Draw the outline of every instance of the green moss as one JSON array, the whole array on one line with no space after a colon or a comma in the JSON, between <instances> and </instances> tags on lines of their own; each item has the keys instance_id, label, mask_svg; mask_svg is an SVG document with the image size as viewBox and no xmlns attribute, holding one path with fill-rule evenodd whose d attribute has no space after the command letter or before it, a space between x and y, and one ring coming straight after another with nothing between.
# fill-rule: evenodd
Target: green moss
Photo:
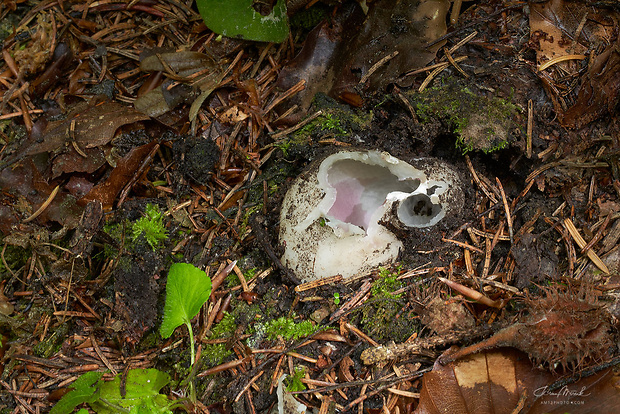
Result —
<instances>
[{"instance_id":1,"label":"green moss","mask_svg":"<svg viewBox=\"0 0 620 414\"><path fill-rule=\"evenodd\" d=\"M137 220L132 226L132 239L134 242L143 234L146 240L153 250L156 250L159 246L161 242L167 238L167 232L164 227L163 220L163 216L158 206L153 204L147 204L145 211L145 216Z\"/></svg>"},{"instance_id":2,"label":"green moss","mask_svg":"<svg viewBox=\"0 0 620 414\"><path fill-rule=\"evenodd\" d=\"M216 344L206 344L202 350L201 359L203 359L211 366L215 366L221 364L228 356L232 355L232 351L228 349L225 343L218 343ZM235 321L235 317L231 314L225 312L223 319L212 328L210 333L207 339L219 339L230 338L233 334L237 325Z\"/></svg>"},{"instance_id":3,"label":"green moss","mask_svg":"<svg viewBox=\"0 0 620 414\"><path fill-rule=\"evenodd\" d=\"M243 239L249 229L250 228L249 221L252 215L257 213L261 211L263 207L262 203L246 208L245 208L242 219L240 223L239 233Z\"/></svg>"},{"instance_id":4,"label":"green moss","mask_svg":"<svg viewBox=\"0 0 620 414\"><path fill-rule=\"evenodd\" d=\"M399 289L402 287L402 283L397 279L399 274L402 269L402 265L396 268L394 272L391 271L387 268L380 268L379 277L373 284L371 290L373 297L400 298L402 294L393 294L394 291Z\"/></svg>"},{"instance_id":5,"label":"green moss","mask_svg":"<svg viewBox=\"0 0 620 414\"><path fill-rule=\"evenodd\" d=\"M427 122L433 119L438 119L448 124L452 131L458 135L457 146L465 153L471 151L479 150L486 153L505 148L509 143L511 132L515 125L514 121L519 111L517 106L510 101L510 97L506 98L479 96L452 78L441 79L440 85L428 88L421 93L410 93L409 98L416 110L418 116L422 122Z\"/></svg>"},{"instance_id":6,"label":"green moss","mask_svg":"<svg viewBox=\"0 0 620 414\"><path fill-rule=\"evenodd\" d=\"M323 114L318 117L295 133L294 136L298 137L306 137L310 135L321 137L326 135L340 137L356 132L368 127L372 120L372 113L364 113L358 112L348 109L342 109L338 107L334 108L330 108L322 109Z\"/></svg>"},{"instance_id":7,"label":"green moss","mask_svg":"<svg viewBox=\"0 0 620 414\"><path fill-rule=\"evenodd\" d=\"M282 336L286 340L296 340L300 338L308 336L314 332L314 327L311 321L307 320L296 323L291 317L282 317L269 321L265 326L265 333L270 340L275 340L278 336Z\"/></svg>"},{"instance_id":8,"label":"green moss","mask_svg":"<svg viewBox=\"0 0 620 414\"><path fill-rule=\"evenodd\" d=\"M112 258L118 256L118 246L122 245L127 250L132 253L138 253L150 248L155 251L161 246L162 242L168 238L168 233L164 226L163 215L158 206L153 204L147 204L144 216L135 221L131 221L126 219L119 222L109 222L104 225L103 231L117 242L117 246L113 246L107 243L105 244L103 253L106 258ZM181 229L173 235L179 238L184 237L184 231Z\"/></svg>"},{"instance_id":9,"label":"green moss","mask_svg":"<svg viewBox=\"0 0 620 414\"><path fill-rule=\"evenodd\" d=\"M47 359L53 355L58 352L68 333L69 329L69 323L63 323L50 335L42 341L36 344L33 348L33 352L36 356Z\"/></svg>"},{"instance_id":10,"label":"green moss","mask_svg":"<svg viewBox=\"0 0 620 414\"><path fill-rule=\"evenodd\" d=\"M226 347L226 344L220 343L215 344L208 344L204 346L202 350L201 359L203 358L207 361L210 366L216 366L222 364L225 359L229 356L232 355L232 351Z\"/></svg>"},{"instance_id":11,"label":"green moss","mask_svg":"<svg viewBox=\"0 0 620 414\"><path fill-rule=\"evenodd\" d=\"M213 339L217 339L226 337L230 337L234 332L236 328L236 325L234 316L226 312L224 315L223 319L212 328L210 338Z\"/></svg>"},{"instance_id":12,"label":"green moss","mask_svg":"<svg viewBox=\"0 0 620 414\"><path fill-rule=\"evenodd\" d=\"M314 141L323 139L336 138L347 142L348 137L369 129L373 118L374 113L354 110L338 103L322 94L317 94L313 103L312 111L321 110L322 114L314 119L302 128L298 130L273 145L281 149L285 157L293 156L298 153L303 154L309 145Z\"/></svg>"},{"instance_id":13,"label":"green moss","mask_svg":"<svg viewBox=\"0 0 620 414\"><path fill-rule=\"evenodd\" d=\"M25 265L28 259L31 255L30 249L21 248L23 247L8 245L8 243L4 252L4 258L6 263L11 270L15 271ZM0 259L0 274L8 270L5 266L3 261Z\"/></svg>"},{"instance_id":14,"label":"green moss","mask_svg":"<svg viewBox=\"0 0 620 414\"><path fill-rule=\"evenodd\" d=\"M373 284L371 291L372 295L371 299L362 306L356 313L355 320L366 333L380 341L388 339L398 342L401 342L408 338L417 328L416 321L409 318L400 316L406 301L403 297L401 293L397 294L393 292L403 287L403 283L397 279L401 269L400 266L393 271L383 268L380 269L379 277Z\"/></svg>"}]
</instances>

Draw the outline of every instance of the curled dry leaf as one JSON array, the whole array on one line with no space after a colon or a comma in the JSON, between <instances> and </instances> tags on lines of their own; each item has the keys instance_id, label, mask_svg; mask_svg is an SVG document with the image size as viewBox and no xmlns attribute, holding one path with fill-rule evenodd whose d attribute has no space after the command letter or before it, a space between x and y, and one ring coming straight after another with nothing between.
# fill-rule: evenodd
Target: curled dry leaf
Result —
<instances>
[{"instance_id":1,"label":"curled dry leaf","mask_svg":"<svg viewBox=\"0 0 620 414\"><path fill-rule=\"evenodd\" d=\"M0 164L0 170L26 157L46 152L58 152L62 151L77 152L82 152L86 149L100 147L110 142L113 138L117 129L124 125L149 119L149 117L121 104L107 101L99 102L94 100L88 103L84 102L77 104L64 120L49 122L41 136L33 133L29 140L11 157ZM74 166L79 171L86 171L93 168L85 167L80 168ZM89 157L81 156L85 165ZM57 167L57 171L64 172L63 167Z\"/></svg>"},{"instance_id":2,"label":"curled dry leaf","mask_svg":"<svg viewBox=\"0 0 620 414\"><path fill-rule=\"evenodd\" d=\"M515 412L531 414L548 413L606 413L617 412L620 408L619 378L609 369L564 385L556 385L557 378L549 372L535 368L531 363L527 355L513 349L504 349L476 354L444 366L437 362L432 371L424 375L420 395L420 402L414 414L435 414L444 413L459 414L474 413L478 414Z\"/></svg>"},{"instance_id":3,"label":"curled dry leaf","mask_svg":"<svg viewBox=\"0 0 620 414\"><path fill-rule=\"evenodd\" d=\"M353 369L354 364L351 358L346 355L341 361L339 365L339 377L342 381L351 382L355 380L355 379L351 373L352 367Z\"/></svg>"},{"instance_id":4,"label":"curled dry leaf","mask_svg":"<svg viewBox=\"0 0 620 414\"><path fill-rule=\"evenodd\" d=\"M97 185L87 194L78 201L85 205L91 201L98 200L102 203L104 212L110 210L116 197L129 181L133 178L136 173L147 159L157 145L158 145L155 141L150 143L134 148L120 160L106 181Z\"/></svg>"},{"instance_id":5,"label":"curled dry leaf","mask_svg":"<svg viewBox=\"0 0 620 414\"><path fill-rule=\"evenodd\" d=\"M568 128L579 128L607 113L613 113L620 99L620 43L618 43L609 46L599 55L593 58L588 70L582 78L582 83L578 93L576 103L559 116L560 122Z\"/></svg>"},{"instance_id":6,"label":"curled dry leaf","mask_svg":"<svg viewBox=\"0 0 620 414\"><path fill-rule=\"evenodd\" d=\"M46 207L36 218L37 222L42 223L53 221L73 229L78 223L81 212L81 208L77 205L76 198L63 189L52 196L56 183L50 183L42 176L34 162L29 161L12 168L0 169L0 188L15 190L10 193L5 191L0 197L0 202L3 206L0 210L0 230L5 234L12 233L12 227L16 226L20 220L30 216L45 203L49 203Z\"/></svg>"},{"instance_id":7,"label":"curled dry leaf","mask_svg":"<svg viewBox=\"0 0 620 414\"><path fill-rule=\"evenodd\" d=\"M144 58L140 64L140 70L148 72L164 71L170 79L165 81L156 88L139 97L134 103L135 109L154 118L164 114L184 102L197 101L198 108L193 108L191 119L193 119L202 103L219 84L223 78L225 65L227 62L224 58L217 62L210 56L202 53L187 51L153 54ZM179 85L177 81L186 82Z\"/></svg>"}]
</instances>

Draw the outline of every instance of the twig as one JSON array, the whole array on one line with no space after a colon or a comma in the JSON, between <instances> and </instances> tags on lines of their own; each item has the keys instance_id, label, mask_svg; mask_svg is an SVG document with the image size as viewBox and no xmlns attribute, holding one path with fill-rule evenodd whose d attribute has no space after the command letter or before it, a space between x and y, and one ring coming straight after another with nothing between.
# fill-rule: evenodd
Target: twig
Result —
<instances>
[{"instance_id":1,"label":"twig","mask_svg":"<svg viewBox=\"0 0 620 414\"><path fill-rule=\"evenodd\" d=\"M390 54L386 56L385 56L378 61L369 69L367 73L362 76L359 82L360 85L365 83L372 75L377 70L383 65L390 60L397 56L400 53L397 51L395 51Z\"/></svg>"},{"instance_id":2,"label":"twig","mask_svg":"<svg viewBox=\"0 0 620 414\"><path fill-rule=\"evenodd\" d=\"M442 238L443 243L444 242L448 242L453 243L459 246L479 253L484 254L484 251L476 247L466 243L450 239Z\"/></svg>"},{"instance_id":3,"label":"twig","mask_svg":"<svg viewBox=\"0 0 620 414\"><path fill-rule=\"evenodd\" d=\"M532 145L533 123L533 100L529 98L527 106L528 110L527 127L526 140L527 138L526 145L526 152L527 158L532 158Z\"/></svg>"},{"instance_id":4,"label":"twig","mask_svg":"<svg viewBox=\"0 0 620 414\"><path fill-rule=\"evenodd\" d=\"M566 218L564 221L564 225L569 233L573 238L579 247L583 249L587 244L574 225L570 218ZM606 274L610 274L608 267L604 263L593 250L590 249L586 251L587 255L594 264Z\"/></svg>"},{"instance_id":5,"label":"twig","mask_svg":"<svg viewBox=\"0 0 620 414\"><path fill-rule=\"evenodd\" d=\"M291 127L278 132L271 135L274 140L277 140L298 130L302 128L311 122L315 119L323 114L323 110L319 110L307 118L301 121L295 125Z\"/></svg>"},{"instance_id":6,"label":"twig","mask_svg":"<svg viewBox=\"0 0 620 414\"><path fill-rule=\"evenodd\" d=\"M496 182L500 191L501 196L505 211L505 214L507 222L511 244L514 244L513 235L512 218L510 210L504 190L500 180L496 176Z\"/></svg>"}]
</instances>

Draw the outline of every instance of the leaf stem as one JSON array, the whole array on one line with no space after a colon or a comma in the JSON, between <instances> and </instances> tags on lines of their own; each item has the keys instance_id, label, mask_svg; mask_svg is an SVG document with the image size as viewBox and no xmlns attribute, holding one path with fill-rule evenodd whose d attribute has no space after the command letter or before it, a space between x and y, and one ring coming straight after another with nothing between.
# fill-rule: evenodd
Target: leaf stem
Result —
<instances>
[{"instance_id":1,"label":"leaf stem","mask_svg":"<svg viewBox=\"0 0 620 414\"><path fill-rule=\"evenodd\" d=\"M185 322L189 332L190 347L191 353L191 366L194 367L195 359L195 354L194 339L192 327L190 322ZM196 396L196 392L195 388L194 379L192 373L194 373L194 369L192 369L190 375L191 376L189 385L190 387L190 400L194 405L197 399Z\"/></svg>"},{"instance_id":2,"label":"leaf stem","mask_svg":"<svg viewBox=\"0 0 620 414\"><path fill-rule=\"evenodd\" d=\"M192 327L190 322L185 322L185 324L189 332L189 336L191 355L191 364L189 365L193 366L195 358L195 353L194 340Z\"/></svg>"}]
</instances>

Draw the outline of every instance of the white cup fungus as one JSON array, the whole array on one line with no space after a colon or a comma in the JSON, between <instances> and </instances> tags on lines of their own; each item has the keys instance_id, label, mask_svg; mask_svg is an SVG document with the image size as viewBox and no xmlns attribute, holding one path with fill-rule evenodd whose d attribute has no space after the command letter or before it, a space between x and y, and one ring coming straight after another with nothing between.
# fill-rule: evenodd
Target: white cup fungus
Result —
<instances>
[{"instance_id":1,"label":"white cup fungus","mask_svg":"<svg viewBox=\"0 0 620 414\"><path fill-rule=\"evenodd\" d=\"M280 241L284 248L282 262L304 282L340 274L345 278L370 271L379 266L395 261L404 245L391 231L382 224L387 222L400 229L430 227L438 223L449 211L461 208L463 203L460 181L456 172L441 162L433 159L414 160L417 168L384 152L374 151L340 151L329 156L296 179L287 193L283 202L280 219Z\"/></svg>"}]
</instances>

